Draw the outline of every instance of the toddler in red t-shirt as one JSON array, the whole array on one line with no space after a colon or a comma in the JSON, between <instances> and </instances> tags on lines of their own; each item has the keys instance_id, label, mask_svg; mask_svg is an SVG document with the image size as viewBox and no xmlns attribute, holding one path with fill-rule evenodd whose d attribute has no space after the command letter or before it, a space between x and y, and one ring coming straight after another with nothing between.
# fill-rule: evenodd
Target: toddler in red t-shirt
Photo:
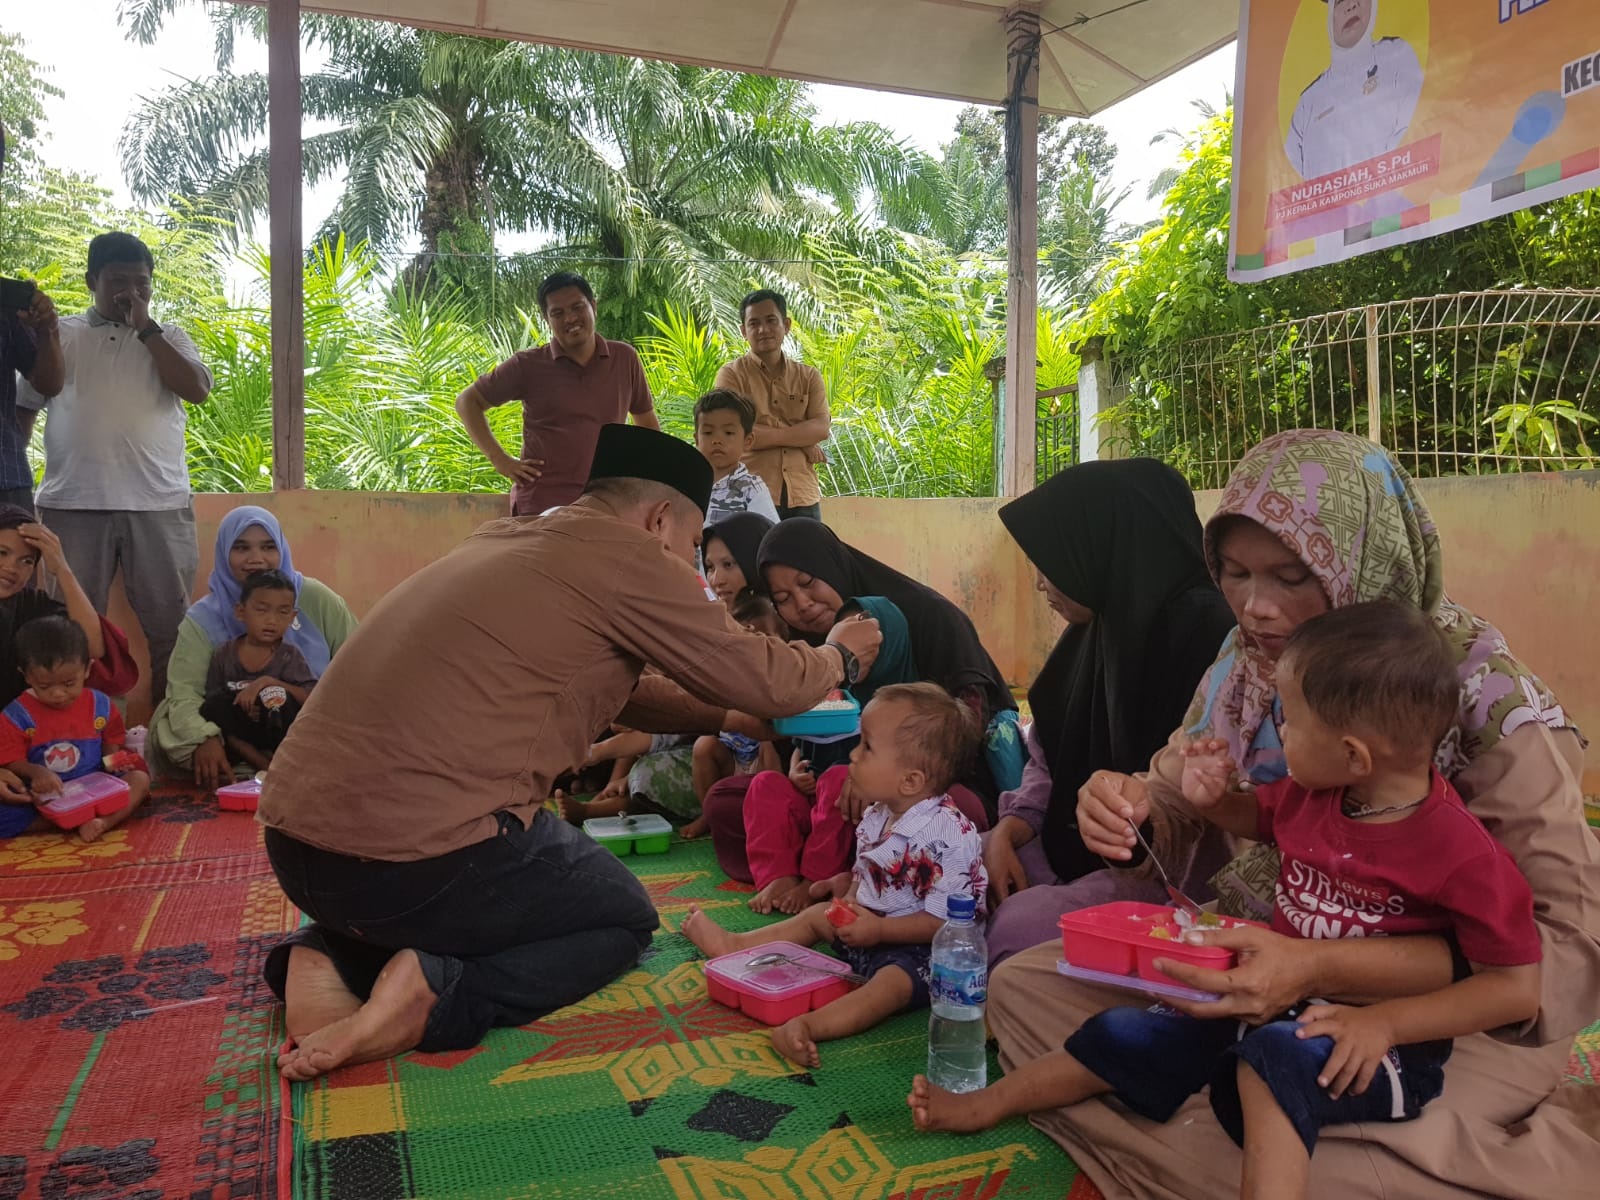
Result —
<instances>
[{"instance_id":1,"label":"toddler in red t-shirt","mask_svg":"<svg viewBox=\"0 0 1600 1200\"><path fill-rule=\"evenodd\" d=\"M66 616L47 616L27 622L16 635L16 656L28 689L0 713L0 762L28 784L37 804L61 793L62 783L102 769L104 758L123 749L126 733L123 718L107 696L85 686L91 661L83 628ZM118 812L86 822L76 830L83 841L92 842L125 819L149 796L150 778L141 758L130 769L117 772L130 787L129 803ZM8 835L46 826L33 814L6 812L0 820Z\"/></svg>"},{"instance_id":2,"label":"toddler in red t-shirt","mask_svg":"<svg viewBox=\"0 0 1600 1200\"><path fill-rule=\"evenodd\" d=\"M1539 1009L1541 948L1530 889L1513 860L1432 766L1437 746L1457 718L1461 683L1451 655L1432 619L1411 605L1382 601L1341 607L1304 623L1289 639L1275 667L1289 777L1251 792L1238 791L1225 743L1208 739L1187 746L1182 792L1202 817L1234 834L1276 843L1281 855L1272 926L1283 935L1310 939L1449 934L1465 962L1456 981L1425 994L1355 1006L1313 999L1253 1029L1233 1019L1195 1020L1164 1005L1110 1009L1090 1019L1056 1052L1030 1062L984 1092L954 1097L917 1080L909 1100L919 1127L965 1130L985 1128L1006 1115L1059 1107L1111 1091L1141 1116L1164 1122L1207 1083L1218 1120L1244 1150L1243 1197L1305 1195L1311 1154L1323 1125L1412 1119L1440 1092L1453 1038L1531 1020Z\"/></svg>"}]
</instances>

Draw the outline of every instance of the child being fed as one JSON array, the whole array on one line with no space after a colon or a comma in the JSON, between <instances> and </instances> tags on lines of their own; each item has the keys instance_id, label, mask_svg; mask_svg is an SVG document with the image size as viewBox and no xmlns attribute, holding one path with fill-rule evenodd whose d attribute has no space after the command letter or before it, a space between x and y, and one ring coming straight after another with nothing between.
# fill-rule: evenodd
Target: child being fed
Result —
<instances>
[{"instance_id":1,"label":"child being fed","mask_svg":"<svg viewBox=\"0 0 1600 1200\"><path fill-rule=\"evenodd\" d=\"M1354 1006L1312 998L1260 1026L1186 1016L1164 1005L1114 1008L1093 1017L1067 1039L1064 1049L1032 1060L984 1091L954 1096L916 1078L908 1099L918 1128L964 1131L986 1128L1007 1116L1061 1107L1109 1092L1148 1120L1165 1121L1207 1083L1216 1118L1244 1151L1242 1196L1303 1197L1320 1129L1331 1124L1411 1120L1440 1093L1453 1039L1532 1019L1538 1013L1541 951L1530 888L1507 852L1472 814L1434 766L1435 751L1461 705L1460 679L1444 639L1429 616L1411 605L1382 601L1340 607L1304 623L1289 639L1275 667L1289 777L1250 793L1239 790L1223 742L1191 743L1183 775L1183 795L1199 814L1230 833L1275 842L1281 853L1272 928L1284 936L1316 939L1452 933L1472 971L1429 994Z\"/></svg>"}]
</instances>

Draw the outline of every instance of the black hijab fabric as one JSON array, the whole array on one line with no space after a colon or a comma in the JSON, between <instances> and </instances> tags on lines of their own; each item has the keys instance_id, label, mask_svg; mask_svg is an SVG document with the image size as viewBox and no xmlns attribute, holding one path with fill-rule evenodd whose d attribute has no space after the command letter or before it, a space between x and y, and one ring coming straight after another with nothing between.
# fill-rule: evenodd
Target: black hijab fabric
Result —
<instances>
[{"instance_id":1,"label":"black hijab fabric","mask_svg":"<svg viewBox=\"0 0 1600 1200\"><path fill-rule=\"evenodd\" d=\"M1002 523L1032 563L1061 593L1096 614L1088 624L1068 626L1029 692L1035 735L1053 782L1041 842L1053 869L1064 883L1105 865L1084 847L1076 825L1077 792L1095 770L1142 771L1180 723L1201 678L1235 623L1231 612L1212 582L1202 552L1202 531L1191 490L1177 471L1151 458L1074 465L1000 510Z\"/></svg>"},{"instance_id":2,"label":"black hijab fabric","mask_svg":"<svg viewBox=\"0 0 1600 1200\"><path fill-rule=\"evenodd\" d=\"M786 565L825 582L845 600L871 596L884 597L899 608L909 623L913 654L920 678L938 683L955 696L975 687L983 697L985 723L998 712L1015 709L1015 703L997 665L984 648L970 619L954 604L935 591L846 544L820 521L797 517L779 522L761 541L758 564L762 570L773 564Z\"/></svg>"},{"instance_id":3,"label":"black hijab fabric","mask_svg":"<svg viewBox=\"0 0 1600 1200\"><path fill-rule=\"evenodd\" d=\"M743 512L731 515L706 527L703 532L702 549L714 537L722 541L745 575L745 587L765 591L758 564L758 549L764 537L775 525L770 519L752 512Z\"/></svg>"}]
</instances>

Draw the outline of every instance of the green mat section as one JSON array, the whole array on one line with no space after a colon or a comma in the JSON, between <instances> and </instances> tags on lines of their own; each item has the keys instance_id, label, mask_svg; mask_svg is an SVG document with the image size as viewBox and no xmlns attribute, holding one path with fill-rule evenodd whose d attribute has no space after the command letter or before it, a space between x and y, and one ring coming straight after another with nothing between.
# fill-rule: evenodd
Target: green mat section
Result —
<instances>
[{"instance_id":1,"label":"green mat section","mask_svg":"<svg viewBox=\"0 0 1600 1200\"><path fill-rule=\"evenodd\" d=\"M496 1031L476 1050L444 1055L409 1055L390 1063L353 1068L293 1091L293 1153L284 1193L310 1200L386 1200L390 1198L625 1197L640 1199L901 1197L907 1199L1067 1196L1077 1170L1060 1149L1019 1119L985 1135L959 1138L917 1133L903 1100L912 1076L925 1067L927 1013L907 1013L859 1037L822 1045L823 1067L808 1074L773 1052L765 1028L707 998L696 951L676 930L691 901L731 928L751 929L772 921L748 912L746 890L726 884L707 842L675 843L669 854L626 859L650 890L664 925L639 968L583 1003L522 1029Z\"/></svg>"}]
</instances>

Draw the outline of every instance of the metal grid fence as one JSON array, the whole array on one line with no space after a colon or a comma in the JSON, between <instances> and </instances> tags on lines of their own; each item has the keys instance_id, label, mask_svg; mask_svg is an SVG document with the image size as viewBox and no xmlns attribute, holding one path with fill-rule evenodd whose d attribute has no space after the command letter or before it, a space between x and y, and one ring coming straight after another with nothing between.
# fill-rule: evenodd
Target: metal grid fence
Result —
<instances>
[{"instance_id":1,"label":"metal grid fence","mask_svg":"<svg viewBox=\"0 0 1600 1200\"><path fill-rule=\"evenodd\" d=\"M1385 445L1412 474L1425 477L1594 467L1600 426L1600 291L1505 290L1431 297L1332 312L1234 334L1197 339L1119 366L1127 394L1118 421L1134 452L1162 457L1184 472L1195 487L1220 487L1243 452L1264 438L1289 428L1331 428L1357 432Z\"/></svg>"}]
</instances>

